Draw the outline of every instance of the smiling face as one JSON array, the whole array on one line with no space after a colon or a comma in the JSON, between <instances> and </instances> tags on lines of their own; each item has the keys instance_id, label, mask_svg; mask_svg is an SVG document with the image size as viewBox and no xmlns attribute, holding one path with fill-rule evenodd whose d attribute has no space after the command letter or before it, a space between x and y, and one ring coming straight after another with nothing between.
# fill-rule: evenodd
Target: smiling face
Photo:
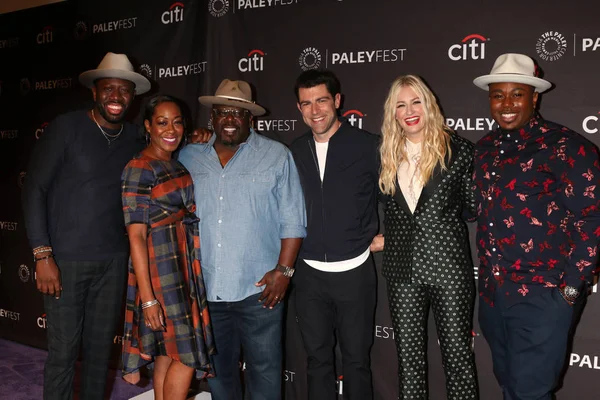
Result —
<instances>
[{"instance_id":1,"label":"smiling face","mask_svg":"<svg viewBox=\"0 0 600 400\"><path fill-rule=\"evenodd\" d=\"M178 104L171 102L162 102L155 107L151 120L145 119L144 124L146 130L149 134L150 138L149 150L158 158L167 160L171 159L172 152L176 150L182 139L184 132L184 124L182 114Z\"/></svg>"},{"instance_id":2,"label":"smiling face","mask_svg":"<svg viewBox=\"0 0 600 400\"><path fill-rule=\"evenodd\" d=\"M395 118L409 140L415 143L421 142L424 136L425 120L425 115L423 103L422 101L413 89L409 86L401 86L396 101L396 109Z\"/></svg>"},{"instance_id":3,"label":"smiling face","mask_svg":"<svg viewBox=\"0 0 600 400\"><path fill-rule=\"evenodd\" d=\"M489 93L490 111L493 118L500 126L503 130L512 130L519 129L528 123L534 114L538 98L538 93L534 91L533 87L525 84L504 82L505 83L493 83L489 85Z\"/></svg>"},{"instance_id":4,"label":"smiling face","mask_svg":"<svg viewBox=\"0 0 600 400\"><path fill-rule=\"evenodd\" d=\"M304 121L311 129L314 137L317 142L327 142L332 135L336 132L340 125L337 115L337 110L340 105L340 99L341 97L339 93L333 97L324 83L316 86L308 88L300 88L298 91L298 101L297 105L302 115Z\"/></svg>"},{"instance_id":5,"label":"smiling face","mask_svg":"<svg viewBox=\"0 0 600 400\"><path fill-rule=\"evenodd\" d=\"M213 116L212 123L216 136L216 140L215 144L218 146L222 145L233 149L237 149L239 145L247 140L250 134L250 128L253 117L249 111L244 108L221 105L214 105L212 112Z\"/></svg>"},{"instance_id":6,"label":"smiling face","mask_svg":"<svg viewBox=\"0 0 600 400\"><path fill-rule=\"evenodd\" d=\"M97 80L92 88L92 91L95 104L95 109L99 115L97 118L100 125L113 129L117 129L125 117L126 112L130 105L134 97L135 85L131 82L126 80L115 78L107 78Z\"/></svg>"}]
</instances>

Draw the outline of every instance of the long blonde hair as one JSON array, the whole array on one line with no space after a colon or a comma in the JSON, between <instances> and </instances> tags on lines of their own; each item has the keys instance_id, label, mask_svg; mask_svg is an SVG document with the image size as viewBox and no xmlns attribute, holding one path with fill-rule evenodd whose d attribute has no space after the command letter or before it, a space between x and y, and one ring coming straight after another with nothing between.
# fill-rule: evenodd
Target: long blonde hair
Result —
<instances>
[{"instance_id":1,"label":"long blonde hair","mask_svg":"<svg viewBox=\"0 0 600 400\"><path fill-rule=\"evenodd\" d=\"M396 119L396 105L399 92L404 87L412 88L423 104L424 116L424 138L421 143L422 147L419 165L421 180L424 186L432 176L434 168L439 164L443 170L447 170L446 158L451 156L450 140L450 129L445 123L444 119L435 97L431 91L419 77L412 75L406 75L396 78L392 83L387 98L384 104L384 111L382 127L382 135L383 139L380 147L381 163L381 171L379 179L379 187L384 194L394 195L396 186L398 168L401 162L407 158L406 147L406 137L405 133Z\"/></svg>"}]
</instances>

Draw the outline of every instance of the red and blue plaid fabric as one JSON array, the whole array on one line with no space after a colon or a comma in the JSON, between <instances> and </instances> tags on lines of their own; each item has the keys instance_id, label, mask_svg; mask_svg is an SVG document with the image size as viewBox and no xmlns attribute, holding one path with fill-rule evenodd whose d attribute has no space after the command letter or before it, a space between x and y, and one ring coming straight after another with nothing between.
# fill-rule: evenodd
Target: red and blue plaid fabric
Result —
<instances>
[{"instance_id":1,"label":"red and blue plaid fabric","mask_svg":"<svg viewBox=\"0 0 600 400\"><path fill-rule=\"evenodd\" d=\"M130 259L122 359L124 373L131 373L153 360L154 356L167 356L195 369L206 371L210 370L210 357L215 351L200 263L200 242L198 234L198 219L195 214L194 190L190 174L177 160L163 161L141 155L131 160L123 171L122 180L122 202L126 225L140 223L148 225L148 240L149 268L153 290L166 318L165 332L155 332L145 325L135 273Z\"/></svg>"}]
</instances>

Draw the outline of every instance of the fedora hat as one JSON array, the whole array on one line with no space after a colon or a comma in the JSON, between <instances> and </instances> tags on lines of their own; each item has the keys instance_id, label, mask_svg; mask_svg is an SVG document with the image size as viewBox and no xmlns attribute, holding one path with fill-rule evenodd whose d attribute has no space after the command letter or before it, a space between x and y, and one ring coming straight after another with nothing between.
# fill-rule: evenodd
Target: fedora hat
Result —
<instances>
[{"instance_id":1,"label":"fedora hat","mask_svg":"<svg viewBox=\"0 0 600 400\"><path fill-rule=\"evenodd\" d=\"M198 99L201 104L207 106L220 105L224 105L242 108L249 110L254 116L259 116L265 114L266 110L264 108L252 101L252 93L250 85L246 81L224 79L218 87L214 96L200 96Z\"/></svg>"},{"instance_id":2,"label":"fedora hat","mask_svg":"<svg viewBox=\"0 0 600 400\"><path fill-rule=\"evenodd\" d=\"M109 51L104 57L96 69L83 72L79 75L79 79L82 84L89 88L93 88L95 80L106 78L116 78L131 81L135 86L135 90L136 94L141 94L149 91L151 87L150 81L142 75L135 72L133 66L125 54L116 54Z\"/></svg>"},{"instance_id":3,"label":"fedora hat","mask_svg":"<svg viewBox=\"0 0 600 400\"><path fill-rule=\"evenodd\" d=\"M475 78L473 82L476 86L484 90L489 90L489 84L494 83L503 83L505 82L526 84L534 87L536 92L543 92L549 89L553 84L536 76L537 70L533 60L529 57L521 54L507 53L499 56L496 60L489 75L486 75Z\"/></svg>"}]
</instances>

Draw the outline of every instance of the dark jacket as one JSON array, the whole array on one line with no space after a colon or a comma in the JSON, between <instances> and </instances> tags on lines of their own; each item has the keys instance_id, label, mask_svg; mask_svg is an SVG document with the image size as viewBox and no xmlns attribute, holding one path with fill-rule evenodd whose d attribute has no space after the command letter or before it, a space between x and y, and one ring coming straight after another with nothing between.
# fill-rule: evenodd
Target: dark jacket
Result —
<instances>
[{"instance_id":1,"label":"dark jacket","mask_svg":"<svg viewBox=\"0 0 600 400\"><path fill-rule=\"evenodd\" d=\"M358 256L367 249L378 230L377 203L379 164L378 151L379 137L343 122L338 130L329 141L326 166L323 182L321 182L316 151L313 136L310 131L293 142L291 148L299 173L304 192L307 211L307 235L303 241L299 254L299 258L329 262L346 260Z\"/></svg>"},{"instance_id":2,"label":"dark jacket","mask_svg":"<svg viewBox=\"0 0 600 400\"><path fill-rule=\"evenodd\" d=\"M469 246L469 237L464 219L475 220L475 198L472 186L472 165L474 150L473 143L453 133L451 144L452 156L447 164L448 170L443 171L439 165L434 169L433 176L423 188L414 212L410 211L398 183L394 196L383 196L386 207L384 223L385 229L385 244L382 273L385 278L405 283L415 283L448 286L460 283L473 282L474 272Z\"/></svg>"}]
</instances>

